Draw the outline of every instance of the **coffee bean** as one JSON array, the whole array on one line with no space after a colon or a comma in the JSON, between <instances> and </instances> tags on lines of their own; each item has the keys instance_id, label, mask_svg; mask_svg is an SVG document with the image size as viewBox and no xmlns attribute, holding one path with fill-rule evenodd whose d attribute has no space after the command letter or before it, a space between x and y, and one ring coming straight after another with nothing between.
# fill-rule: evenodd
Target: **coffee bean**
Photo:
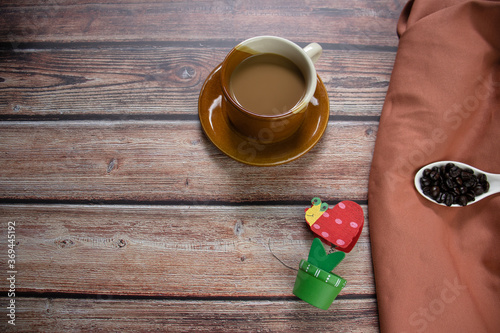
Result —
<instances>
[{"instance_id":1,"label":"coffee bean","mask_svg":"<svg viewBox=\"0 0 500 333\"><path fill-rule=\"evenodd\" d=\"M458 198L458 202L457 203L462 206L466 206L468 202L467 197L463 196L461 196Z\"/></svg>"},{"instance_id":2,"label":"coffee bean","mask_svg":"<svg viewBox=\"0 0 500 333\"><path fill-rule=\"evenodd\" d=\"M476 186L475 186L473 191L476 196L478 196L484 193L484 190L482 185L480 184L476 184Z\"/></svg>"},{"instance_id":3,"label":"coffee bean","mask_svg":"<svg viewBox=\"0 0 500 333\"><path fill-rule=\"evenodd\" d=\"M458 166L453 166L450 170L450 176L454 178L459 176L461 172L460 168L456 167Z\"/></svg>"},{"instance_id":4,"label":"coffee bean","mask_svg":"<svg viewBox=\"0 0 500 333\"><path fill-rule=\"evenodd\" d=\"M430 187L426 186L427 187L422 187L422 192L427 196L431 196L431 192ZM482 186L481 189L482 191Z\"/></svg>"},{"instance_id":5,"label":"coffee bean","mask_svg":"<svg viewBox=\"0 0 500 333\"><path fill-rule=\"evenodd\" d=\"M423 187L427 187L431 185L432 183L430 179L428 178L421 178L420 180L421 184Z\"/></svg>"},{"instance_id":6,"label":"coffee bean","mask_svg":"<svg viewBox=\"0 0 500 333\"><path fill-rule=\"evenodd\" d=\"M478 174L477 181L482 184L483 183L487 181L487 176L484 174L480 174L479 176Z\"/></svg>"},{"instance_id":7,"label":"coffee bean","mask_svg":"<svg viewBox=\"0 0 500 333\"><path fill-rule=\"evenodd\" d=\"M431 197L435 199L439 196L440 192L440 188L438 186L434 186L430 189Z\"/></svg>"},{"instance_id":8,"label":"coffee bean","mask_svg":"<svg viewBox=\"0 0 500 333\"><path fill-rule=\"evenodd\" d=\"M462 179L462 180L466 181L470 179L472 176L472 174L468 172L464 171L462 171L460 175Z\"/></svg>"},{"instance_id":9,"label":"coffee bean","mask_svg":"<svg viewBox=\"0 0 500 333\"><path fill-rule=\"evenodd\" d=\"M445 203L447 206L451 206L454 202L454 196L451 194L447 194L445 201Z\"/></svg>"},{"instance_id":10,"label":"coffee bean","mask_svg":"<svg viewBox=\"0 0 500 333\"><path fill-rule=\"evenodd\" d=\"M477 182L476 181L475 176L474 176L468 180L464 182L464 186L468 188L474 187L475 186Z\"/></svg>"},{"instance_id":11,"label":"coffee bean","mask_svg":"<svg viewBox=\"0 0 500 333\"><path fill-rule=\"evenodd\" d=\"M424 169L423 173L423 177L425 178L429 177L429 175L431 171L432 170L427 168L425 169Z\"/></svg>"},{"instance_id":12,"label":"coffee bean","mask_svg":"<svg viewBox=\"0 0 500 333\"><path fill-rule=\"evenodd\" d=\"M485 193L489 191L490 187L489 181L488 183L487 181L483 184L482 185Z\"/></svg>"}]
</instances>

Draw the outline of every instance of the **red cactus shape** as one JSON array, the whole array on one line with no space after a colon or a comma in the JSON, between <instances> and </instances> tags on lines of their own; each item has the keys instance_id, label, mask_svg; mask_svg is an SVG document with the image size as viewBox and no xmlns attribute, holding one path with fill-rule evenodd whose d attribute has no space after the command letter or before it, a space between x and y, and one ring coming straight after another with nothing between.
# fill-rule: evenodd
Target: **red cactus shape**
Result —
<instances>
[{"instance_id":1,"label":"red cactus shape","mask_svg":"<svg viewBox=\"0 0 500 333\"><path fill-rule=\"evenodd\" d=\"M358 240L364 224L364 214L362 208L356 203L352 201L343 201L339 203L332 208L329 208L328 204L321 202L320 198L314 197L311 202L313 205L305 210L305 218L312 231L322 239L325 243L334 245L335 249L348 253L350 252Z\"/></svg>"}]
</instances>

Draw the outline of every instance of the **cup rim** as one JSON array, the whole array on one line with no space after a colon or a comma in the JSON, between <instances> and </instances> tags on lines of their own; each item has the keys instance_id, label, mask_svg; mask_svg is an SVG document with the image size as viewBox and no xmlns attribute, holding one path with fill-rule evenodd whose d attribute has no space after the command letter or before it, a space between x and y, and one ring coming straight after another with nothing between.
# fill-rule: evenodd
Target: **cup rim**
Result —
<instances>
[{"instance_id":1,"label":"cup rim","mask_svg":"<svg viewBox=\"0 0 500 333\"><path fill-rule=\"evenodd\" d=\"M235 108L240 110L250 116L261 119L275 119L286 118L294 114L299 114L301 109L305 108L308 103L309 103L315 92L317 83L317 77L316 70L312 61L302 48L295 43L285 38L268 35L264 35L262 36L256 36L245 40L236 45L226 56L221 66L221 84L224 96L228 102L232 104ZM299 101L291 108L284 113L274 115L258 114L244 107L235 100L224 83L224 77L226 72L228 60L238 49L248 44L261 39L273 39L287 44L300 53L307 63L311 78L311 82L305 93Z\"/></svg>"}]
</instances>

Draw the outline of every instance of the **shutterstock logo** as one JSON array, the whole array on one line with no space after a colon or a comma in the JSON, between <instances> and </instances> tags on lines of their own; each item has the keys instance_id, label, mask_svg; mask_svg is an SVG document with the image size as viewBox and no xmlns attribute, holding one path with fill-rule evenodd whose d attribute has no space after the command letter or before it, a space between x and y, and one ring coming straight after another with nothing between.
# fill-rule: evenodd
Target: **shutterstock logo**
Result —
<instances>
[{"instance_id":1,"label":"shutterstock logo","mask_svg":"<svg viewBox=\"0 0 500 333\"><path fill-rule=\"evenodd\" d=\"M418 332L423 332L445 312L448 306L457 300L463 291L468 288L464 285L461 284L457 277L451 282L446 278L443 282L443 287L437 295L437 297L433 299L425 306L421 307L410 315L409 320L409 324Z\"/></svg>"}]
</instances>

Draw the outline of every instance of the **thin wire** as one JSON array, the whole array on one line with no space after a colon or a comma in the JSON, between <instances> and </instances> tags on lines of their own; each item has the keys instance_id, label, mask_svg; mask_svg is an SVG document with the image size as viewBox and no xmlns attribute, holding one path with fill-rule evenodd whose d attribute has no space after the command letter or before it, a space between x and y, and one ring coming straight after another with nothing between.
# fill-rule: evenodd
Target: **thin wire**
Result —
<instances>
[{"instance_id":1,"label":"thin wire","mask_svg":"<svg viewBox=\"0 0 500 333\"><path fill-rule=\"evenodd\" d=\"M290 270L298 271L298 269L292 267L284 263L281 259L276 256L272 250L270 245L271 241L271 239L269 239L268 246L269 251L270 251L274 258L278 260L281 264L287 268L292 269Z\"/></svg>"}]
</instances>

